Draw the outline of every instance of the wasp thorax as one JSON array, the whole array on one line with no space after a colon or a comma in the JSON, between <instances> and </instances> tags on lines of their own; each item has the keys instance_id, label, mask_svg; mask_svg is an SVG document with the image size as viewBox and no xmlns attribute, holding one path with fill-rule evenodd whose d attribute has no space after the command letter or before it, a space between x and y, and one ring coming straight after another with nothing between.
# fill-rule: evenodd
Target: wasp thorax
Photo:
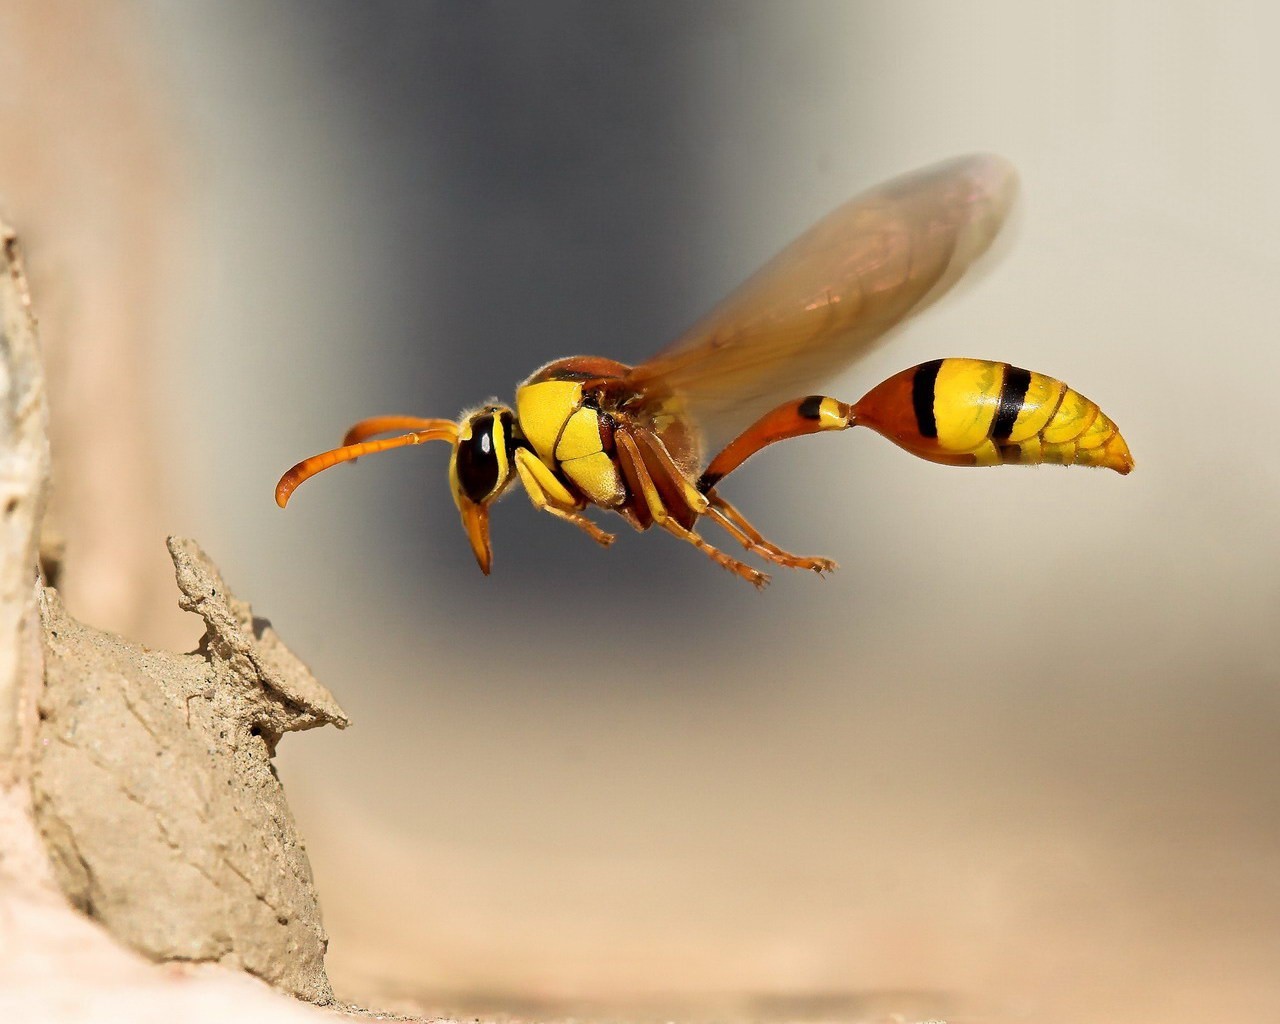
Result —
<instances>
[{"instance_id":1,"label":"wasp thorax","mask_svg":"<svg viewBox=\"0 0 1280 1024\"><path fill-rule=\"evenodd\" d=\"M458 491L470 501L478 504L493 500L505 487L513 474L511 440L514 418L510 409L499 407L488 407L467 417L463 422L454 456L454 474Z\"/></svg>"}]
</instances>

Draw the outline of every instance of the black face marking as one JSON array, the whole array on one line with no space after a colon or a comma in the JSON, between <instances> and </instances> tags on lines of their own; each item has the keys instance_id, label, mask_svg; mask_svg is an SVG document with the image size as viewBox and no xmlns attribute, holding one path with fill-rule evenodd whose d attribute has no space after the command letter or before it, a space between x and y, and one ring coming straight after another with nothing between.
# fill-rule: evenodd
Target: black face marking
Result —
<instances>
[{"instance_id":1,"label":"black face marking","mask_svg":"<svg viewBox=\"0 0 1280 1024\"><path fill-rule=\"evenodd\" d=\"M1025 398L1031 382L1031 375L1029 371L1011 365L1006 367L997 411L992 428L991 439L998 442L1009 438L1018 416L1024 406Z\"/></svg>"},{"instance_id":2,"label":"black face marking","mask_svg":"<svg viewBox=\"0 0 1280 1024\"><path fill-rule=\"evenodd\" d=\"M934 409L934 394L937 377L944 360L939 359L924 363L917 367L912 384L912 400L918 429L921 436L932 439L937 437L937 427Z\"/></svg>"},{"instance_id":3,"label":"black face marking","mask_svg":"<svg viewBox=\"0 0 1280 1024\"><path fill-rule=\"evenodd\" d=\"M457 478L464 493L470 500L479 503L493 491L499 481L500 469L493 438L494 418L491 413L472 419L470 438L459 443L455 457Z\"/></svg>"},{"instance_id":4,"label":"black face marking","mask_svg":"<svg viewBox=\"0 0 1280 1024\"><path fill-rule=\"evenodd\" d=\"M798 408L798 414L803 418L812 420L816 420L820 419L820 408L825 396L817 395L812 395L803 399Z\"/></svg>"}]
</instances>

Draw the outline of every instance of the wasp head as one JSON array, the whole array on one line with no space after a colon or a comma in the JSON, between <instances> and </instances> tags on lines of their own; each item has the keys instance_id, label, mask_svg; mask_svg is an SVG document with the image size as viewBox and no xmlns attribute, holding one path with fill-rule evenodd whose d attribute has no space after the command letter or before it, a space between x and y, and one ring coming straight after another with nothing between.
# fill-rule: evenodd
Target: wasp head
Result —
<instances>
[{"instance_id":1,"label":"wasp head","mask_svg":"<svg viewBox=\"0 0 1280 1024\"><path fill-rule=\"evenodd\" d=\"M498 405L490 405L460 418L458 435L450 465L450 487L471 546L481 570L487 575L490 571L492 552L490 541L488 507L503 493L515 474L514 443L515 418L511 409Z\"/></svg>"}]
</instances>

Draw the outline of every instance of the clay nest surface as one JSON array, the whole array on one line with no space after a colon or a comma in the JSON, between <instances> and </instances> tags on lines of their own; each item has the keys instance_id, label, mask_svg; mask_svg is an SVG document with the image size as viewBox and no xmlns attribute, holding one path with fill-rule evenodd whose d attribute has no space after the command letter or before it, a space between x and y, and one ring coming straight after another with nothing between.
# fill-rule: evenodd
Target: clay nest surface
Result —
<instances>
[{"instance_id":1,"label":"clay nest surface","mask_svg":"<svg viewBox=\"0 0 1280 1024\"><path fill-rule=\"evenodd\" d=\"M207 631L192 655L153 651L79 623L67 614L55 590L45 590L40 611L45 630L45 686L39 701L38 753L33 777L34 809L60 884L72 902L132 947L160 960L216 961L240 967L308 1001L329 1002L333 997L322 963L327 942L305 849L270 759L282 734L330 724L345 728L349 721L331 695L281 642L268 623L230 593L214 565L193 541L169 538L183 608L203 617Z\"/></svg>"},{"instance_id":2,"label":"clay nest surface","mask_svg":"<svg viewBox=\"0 0 1280 1024\"><path fill-rule=\"evenodd\" d=\"M183 655L147 649L73 620L39 568L50 475L47 400L35 318L17 237L0 223L0 1021L186 1020L302 1021L335 1017L282 993L322 1003L333 999L323 962L326 940L305 851L270 759L283 733L348 721L334 700L249 607L230 594L215 567L192 541L169 540L183 607L202 616L206 629L199 651Z\"/></svg>"}]
</instances>

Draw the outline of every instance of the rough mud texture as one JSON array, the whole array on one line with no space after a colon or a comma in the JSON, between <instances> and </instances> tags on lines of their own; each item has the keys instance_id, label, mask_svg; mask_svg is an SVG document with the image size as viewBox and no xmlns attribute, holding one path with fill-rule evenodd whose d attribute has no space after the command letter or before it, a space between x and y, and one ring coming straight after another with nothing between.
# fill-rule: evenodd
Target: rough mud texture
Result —
<instances>
[{"instance_id":1,"label":"rough mud texture","mask_svg":"<svg viewBox=\"0 0 1280 1024\"><path fill-rule=\"evenodd\" d=\"M205 617L210 636L201 654L183 656L155 653L86 628L62 616L56 595L44 591L37 571L41 522L50 483L45 392L35 321L16 237L0 223L0 1023L81 1024L86 1021L282 1024L385 1018L349 1007L320 1009L290 998L259 980L216 963L154 963L119 943L104 926L71 908L54 875L98 908L117 907L125 920L164 943L208 947L227 963L280 971L282 981L321 998L329 991L319 959L324 942L304 854L267 758L267 749L286 730L346 721L330 696L226 588L193 544L173 544L184 603ZM39 760L46 822L56 835L42 836L34 820L31 775ZM63 682L45 708L56 715L39 720L46 652ZM160 908L157 923L127 912L125 883L136 885L130 899ZM183 901L193 893L219 909L195 914ZM181 706L182 740L174 729L174 695L195 694ZM78 659L88 676L79 686L68 677ZM152 764L126 746L131 739L148 751ZM73 798L63 806L50 801L55 789ZM201 757L220 771L200 778ZM44 757L37 758L39 732L49 741ZM270 939L244 931L262 925ZM203 940L194 936L198 926L211 929ZM80 832L80 814L93 824Z\"/></svg>"},{"instance_id":2,"label":"rough mud texture","mask_svg":"<svg viewBox=\"0 0 1280 1024\"><path fill-rule=\"evenodd\" d=\"M304 854L267 758L267 748L283 731L345 720L329 695L224 586L193 544L173 545L185 603L206 617L210 638L202 654L182 656L151 652L67 620L37 574L41 522L50 486L45 389L34 317L17 239L0 223L0 1022L62 1024L115 1020L141 1024L212 1024L232 1020L246 1024L297 1024L378 1017L349 1007L317 1009L274 990L262 981L217 963L153 962L120 944L102 924L72 909L57 882L62 879L99 907L119 906L133 883L132 899L161 909L154 924L126 912L122 918L174 947L183 941L216 951L225 963L281 972L281 980L318 998L329 992L319 959L324 942ZM64 684L46 708L58 714L68 742L57 738L55 718L39 721L45 662L44 627L57 622L59 650L47 649ZM33 811L32 774L40 761L46 818L56 836L41 836ZM196 693L181 709L184 731L189 708L194 727L176 741L172 698L184 686ZM89 671L76 704L68 674L77 660ZM183 900L194 893L219 910L197 914ZM78 814L117 835L79 830ZM125 747L130 738L149 751L153 765ZM221 771L201 778L195 773L202 757ZM72 803L48 803L54 789L71 791ZM269 902L293 915L293 926L281 924ZM49 741L45 757L37 758L41 731ZM193 939L197 927L211 928L211 938ZM244 931L262 925L270 939ZM187 932L173 923L186 910ZM165 736L178 742L173 750L161 749ZM150 693L136 686L153 680ZM243 815L228 826L227 814Z\"/></svg>"},{"instance_id":3,"label":"rough mud texture","mask_svg":"<svg viewBox=\"0 0 1280 1024\"><path fill-rule=\"evenodd\" d=\"M0 788L15 784L25 773L25 761L30 749L30 696L19 683L39 660L35 608L38 531L48 492L49 455L45 393L34 319L18 242L12 231L0 222Z\"/></svg>"},{"instance_id":4,"label":"rough mud texture","mask_svg":"<svg viewBox=\"0 0 1280 1024\"><path fill-rule=\"evenodd\" d=\"M348 722L332 697L252 610L229 593L215 568L192 541L169 539L184 608L202 615L207 629L199 651L189 655L150 651L79 623L66 614L54 590L44 592L45 688L39 703L39 753L33 780L37 821L51 853L57 877L72 902L128 944L156 959L214 961L237 966L314 1003L333 999L322 961L327 941L304 847L269 759L281 734L331 723L343 728Z\"/></svg>"}]
</instances>

